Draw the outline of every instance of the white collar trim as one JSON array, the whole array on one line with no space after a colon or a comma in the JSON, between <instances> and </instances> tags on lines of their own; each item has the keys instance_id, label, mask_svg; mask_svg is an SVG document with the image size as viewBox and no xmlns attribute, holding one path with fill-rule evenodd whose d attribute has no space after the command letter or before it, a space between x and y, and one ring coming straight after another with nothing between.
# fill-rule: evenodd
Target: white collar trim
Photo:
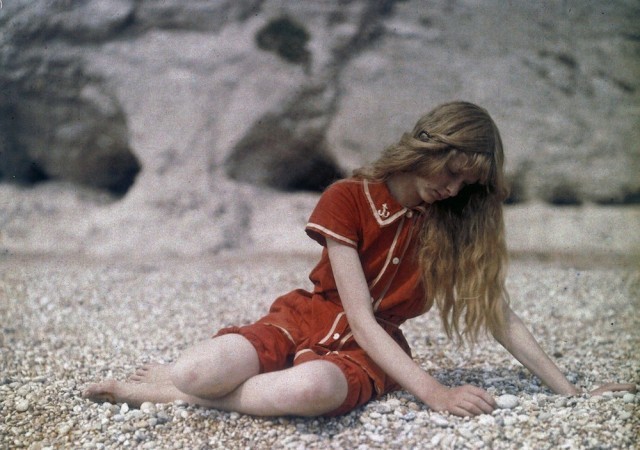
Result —
<instances>
[{"instance_id":1,"label":"white collar trim","mask_svg":"<svg viewBox=\"0 0 640 450\"><path fill-rule=\"evenodd\" d=\"M373 215L380 226L384 226L388 225L392 223L396 220L404 215L408 210L408 208L404 207L400 210L392 215L389 212L387 203L382 204L380 209L377 207L374 202L369 189L369 182L365 179L363 183L365 194L370 206Z\"/></svg>"}]
</instances>

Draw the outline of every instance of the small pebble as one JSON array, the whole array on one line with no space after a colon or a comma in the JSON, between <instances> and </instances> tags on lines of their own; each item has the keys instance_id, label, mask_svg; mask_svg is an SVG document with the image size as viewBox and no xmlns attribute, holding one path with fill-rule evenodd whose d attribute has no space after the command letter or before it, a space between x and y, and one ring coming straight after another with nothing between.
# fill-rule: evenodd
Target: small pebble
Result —
<instances>
[{"instance_id":1,"label":"small pebble","mask_svg":"<svg viewBox=\"0 0 640 450\"><path fill-rule=\"evenodd\" d=\"M484 414L478 417L478 422L480 425L487 426L492 426L496 424L496 421L494 417L490 415Z\"/></svg>"},{"instance_id":2,"label":"small pebble","mask_svg":"<svg viewBox=\"0 0 640 450\"><path fill-rule=\"evenodd\" d=\"M633 393L625 393L623 397L623 401L626 403L633 403L636 397Z\"/></svg>"},{"instance_id":3,"label":"small pebble","mask_svg":"<svg viewBox=\"0 0 640 450\"><path fill-rule=\"evenodd\" d=\"M154 403L150 402L143 402L140 407L140 411L148 415L154 415L156 412L156 407Z\"/></svg>"},{"instance_id":4,"label":"small pebble","mask_svg":"<svg viewBox=\"0 0 640 450\"><path fill-rule=\"evenodd\" d=\"M71 426L67 424L61 424L57 429L57 431L58 435L62 436L68 434L71 429Z\"/></svg>"},{"instance_id":5,"label":"small pebble","mask_svg":"<svg viewBox=\"0 0 640 450\"><path fill-rule=\"evenodd\" d=\"M624 411L620 413L619 418L621 420L626 420L632 417L632 413L628 411Z\"/></svg>"},{"instance_id":6,"label":"small pebble","mask_svg":"<svg viewBox=\"0 0 640 450\"><path fill-rule=\"evenodd\" d=\"M503 409L512 409L519 405L519 399L517 396L509 394L505 394L500 396L495 399L497 404L498 408Z\"/></svg>"},{"instance_id":7,"label":"small pebble","mask_svg":"<svg viewBox=\"0 0 640 450\"><path fill-rule=\"evenodd\" d=\"M29 401L25 399L21 399L15 402L15 410L18 412L26 412L29 408Z\"/></svg>"},{"instance_id":8,"label":"small pebble","mask_svg":"<svg viewBox=\"0 0 640 450\"><path fill-rule=\"evenodd\" d=\"M516 417L508 416L503 419L504 426L511 426L515 425L518 421Z\"/></svg>"},{"instance_id":9,"label":"small pebble","mask_svg":"<svg viewBox=\"0 0 640 450\"><path fill-rule=\"evenodd\" d=\"M430 417L430 421L436 425L440 427L448 427L450 424L448 420L444 417L442 415L436 414L431 414Z\"/></svg>"}]
</instances>

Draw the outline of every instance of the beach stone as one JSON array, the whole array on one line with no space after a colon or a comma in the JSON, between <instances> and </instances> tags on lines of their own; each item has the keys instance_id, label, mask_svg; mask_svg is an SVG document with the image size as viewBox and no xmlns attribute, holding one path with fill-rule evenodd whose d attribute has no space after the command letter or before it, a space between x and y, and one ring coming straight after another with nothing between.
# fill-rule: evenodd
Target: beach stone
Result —
<instances>
[{"instance_id":1,"label":"beach stone","mask_svg":"<svg viewBox=\"0 0 640 450\"><path fill-rule=\"evenodd\" d=\"M57 434L61 436L65 435L69 433L71 429L71 426L68 424L61 424L57 429Z\"/></svg>"},{"instance_id":2,"label":"beach stone","mask_svg":"<svg viewBox=\"0 0 640 450\"><path fill-rule=\"evenodd\" d=\"M157 421L158 424L162 424L170 422L171 420L170 416L166 413L162 411L158 413L156 417Z\"/></svg>"},{"instance_id":3,"label":"beach stone","mask_svg":"<svg viewBox=\"0 0 640 450\"><path fill-rule=\"evenodd\" d=\"M504 426L511 426L515 425L518 421L516 417L508 416L504 418L503 421Z\"/></svg>"},{"instance_id":4,"label":"beach stone","mask_svg":"<svg viewBox=\"0 0 640 450\"><path fill-rule=\"evenodd\" d=\"M628 411L624 411L620 413L619 418L621 420L626 420L632 417L632 413Z\"/></svg>"},{"instance_id":5,"label":"beach stone","mask_svg":"<svg viewBox=\"0 0 640 450\"><path fill-rule=\"evenodd\" d=\"M157 411L157 409L154 403L150 402L145 402L141 404L140 409L143 413L150 415L154 415Z\"/></svg>"},{"instance_id":6,"label":"beach stone","mask_svg":"<svg viewBox=\"0 0 640 450\"><path fill-rule=\"evenodd\" d=\"M25 399L20 399L16 401L15 406L15 410L18 412L26 412L29 408L29 401Z\"/></svg>"},{"instance_id":7,"label":"beach stone","mask_svg":"<svg viewBox=\"0 0 640 450\"><path fill-rule=\"evenodd\" d=\"M448 420L443 416L439 414L432 414L430 417L430 421L434 424L440 427L446 427L450 426L450 424Z\"/></svg>"},{"instance_id":8,"label":"beach stone","mask_svg":"<svg viewBox=\"0 0 640 450\"><path fill-rule=\"evenodd\" d=\"M504 409L512 409L519 405L520 402L518 397L514 395L509 394L505 394L496 398L496 403L499 408Z\"/></svg>"},{"instance_id":9,"label":"beach stone","mask_svg":"<svg viewBox=\"0 0 640 450\"><path fill-rule=\"evenodd\" d=\"M626 393L622 398L625 403L633 403L636 397L633 393Z\"/></svg>"},{"instance_id":10,"label":"beach stone","mask_svg":"<svg viewBox=\"0 0 640 450\"><path fill-rule=\"evenodd\" d=\"M485 414L480 416L479 415L478 421L480 425L485 426L492 426L496 424L496 420L493 416Z\"/></svg>"},{"instance_id":11,"label":"beach stone","mask_svg":"<svg viewBox=\"0 0 640 450\"><path fill-rule=\"evenodd\" d=\"M417 416L415 412L411 411L399 417L406 421L411 421L415 420Z\"/></svg>"},{"instance_id":12,"label":"beach stone","mask_svg":"<svg viewBox=\"0 0 640 450\"><path fill-rule=\"evenodd\" d=\"M437 433L431 438L430 442L432 446L436 447L439 445L443 438L444 437L443 434L439 433Z\"/></svg>"}]
</instances>

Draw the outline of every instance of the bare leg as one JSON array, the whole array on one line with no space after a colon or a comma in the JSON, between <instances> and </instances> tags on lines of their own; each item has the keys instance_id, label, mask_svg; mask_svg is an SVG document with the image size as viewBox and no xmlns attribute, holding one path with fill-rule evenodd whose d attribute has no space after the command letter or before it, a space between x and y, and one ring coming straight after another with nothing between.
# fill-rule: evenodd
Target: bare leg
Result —
<instances>
[{"instance_id":1,"label":"bare leg","mask_svg":"<svg viewBox=\"0 0 640 450\"><path fill-rule=\"evenodd\" d=\"M348 393L348 384L345 376L338 366L328 361L317 360L308 362L289 369L259 375L252 377L227 396L214 400L211 405L217 409L240 412L253 415L266 416L295 415L304 416L315 416L330 412L341 406Z\"/></svg>"},{"instance_id":2,"label":"bare leg","mask_svg":"<svg viewBox=\"0 0 640 450\"><path fill-rule=\"evenodd\" d=\"M232 392L220 398L202 398L186 394L171 384L161 383L135 383L110 380L91 386L85 392L85 396L98 400L107 400L114 403L125 402L133 406L138 406L147 400L156 403L167 403L177 400L182 400L192 404L223 410L262 416L297 415L306 416L314 416L329 412L339 407L345 400L348 388L347 382L341 370L331 362L323 361L312 361L289 369L254 376L248 379Z\"/></svg>"},{"instance_id":3,"label":"bare leg","mask_svg":"<svg viewBox=\"0 0 640 450\"><path fill-rule=\"evenodd\" d=\"M259 362L257 352L251 343L241 335L231 334L201 342L187 349L175 363L167 365L157 364L150 364L138 369L129 379L130 384L110 380L88 386L83 395L88 398L100 401L109 400L113 396L117 401L133 395L132 404L136 404L137 392L145 392L150 389L158 391L158 398L152 393L144 394L149 396L146 400L159 402L172 401L186 395L204 398L215 398L228 394L247 379L259 373ZM168 389L166 393L160 393L158 386L167 384L178 391ZM135 383L154 385L152 386L140 386L138 390L126 385Z\"/></svg>"},{"instance_id":4,"label":"bare leg","mask_svg":"<svg viewBox=\"0 0 640 450\"><path fill-rule=\"evenodd\" d=\"M180 400L207 407L256 415L317 415L331 411L340 406L346 397L348 388L345 376L336 365L325 361L314 361L282 371L258 375L259 369L258 355L252 344L242 336L231 334L202 342L187 350L174 365L147 366L132 383L109 380L89 386L82 395L88 398L99 401L122 402L137 406L146 401L165 403Z\"/></svg>"},{"instance_id":5,"label":"bare leg","mask_svg":"<svg viewBox=\"0 0 640 450\"><path fill-rule=\"evenodd\" d=\"M253 345L245 338L238 334L228 334L219 337L201 342L185 350L178 360L171 367L170 379L174 386L184 393L193 396L203 398L217 398L228 394L249 378L258 374L260 369L258 355Z\"/></svg>"}]
</instances>

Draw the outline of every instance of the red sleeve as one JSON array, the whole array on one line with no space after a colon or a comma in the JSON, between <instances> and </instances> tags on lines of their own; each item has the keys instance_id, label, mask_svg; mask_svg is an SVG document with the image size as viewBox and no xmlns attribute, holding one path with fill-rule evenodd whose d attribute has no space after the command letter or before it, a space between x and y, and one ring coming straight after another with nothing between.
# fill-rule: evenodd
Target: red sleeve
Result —
<instances>
[{"instance_id":1,"label":"red sleeve","mask_svg":"<svg viewBox=\"0 0 640 450\"><path fill-rule=\"evenodd\" d=\"M321 197L310 217L305 229L308 235L322 245L326 246L326 237L357 249L359 244L361 227L359 218L357 196L361 184L347 179L335 183L327 188Z\"/></svg>"}]
</instances>

